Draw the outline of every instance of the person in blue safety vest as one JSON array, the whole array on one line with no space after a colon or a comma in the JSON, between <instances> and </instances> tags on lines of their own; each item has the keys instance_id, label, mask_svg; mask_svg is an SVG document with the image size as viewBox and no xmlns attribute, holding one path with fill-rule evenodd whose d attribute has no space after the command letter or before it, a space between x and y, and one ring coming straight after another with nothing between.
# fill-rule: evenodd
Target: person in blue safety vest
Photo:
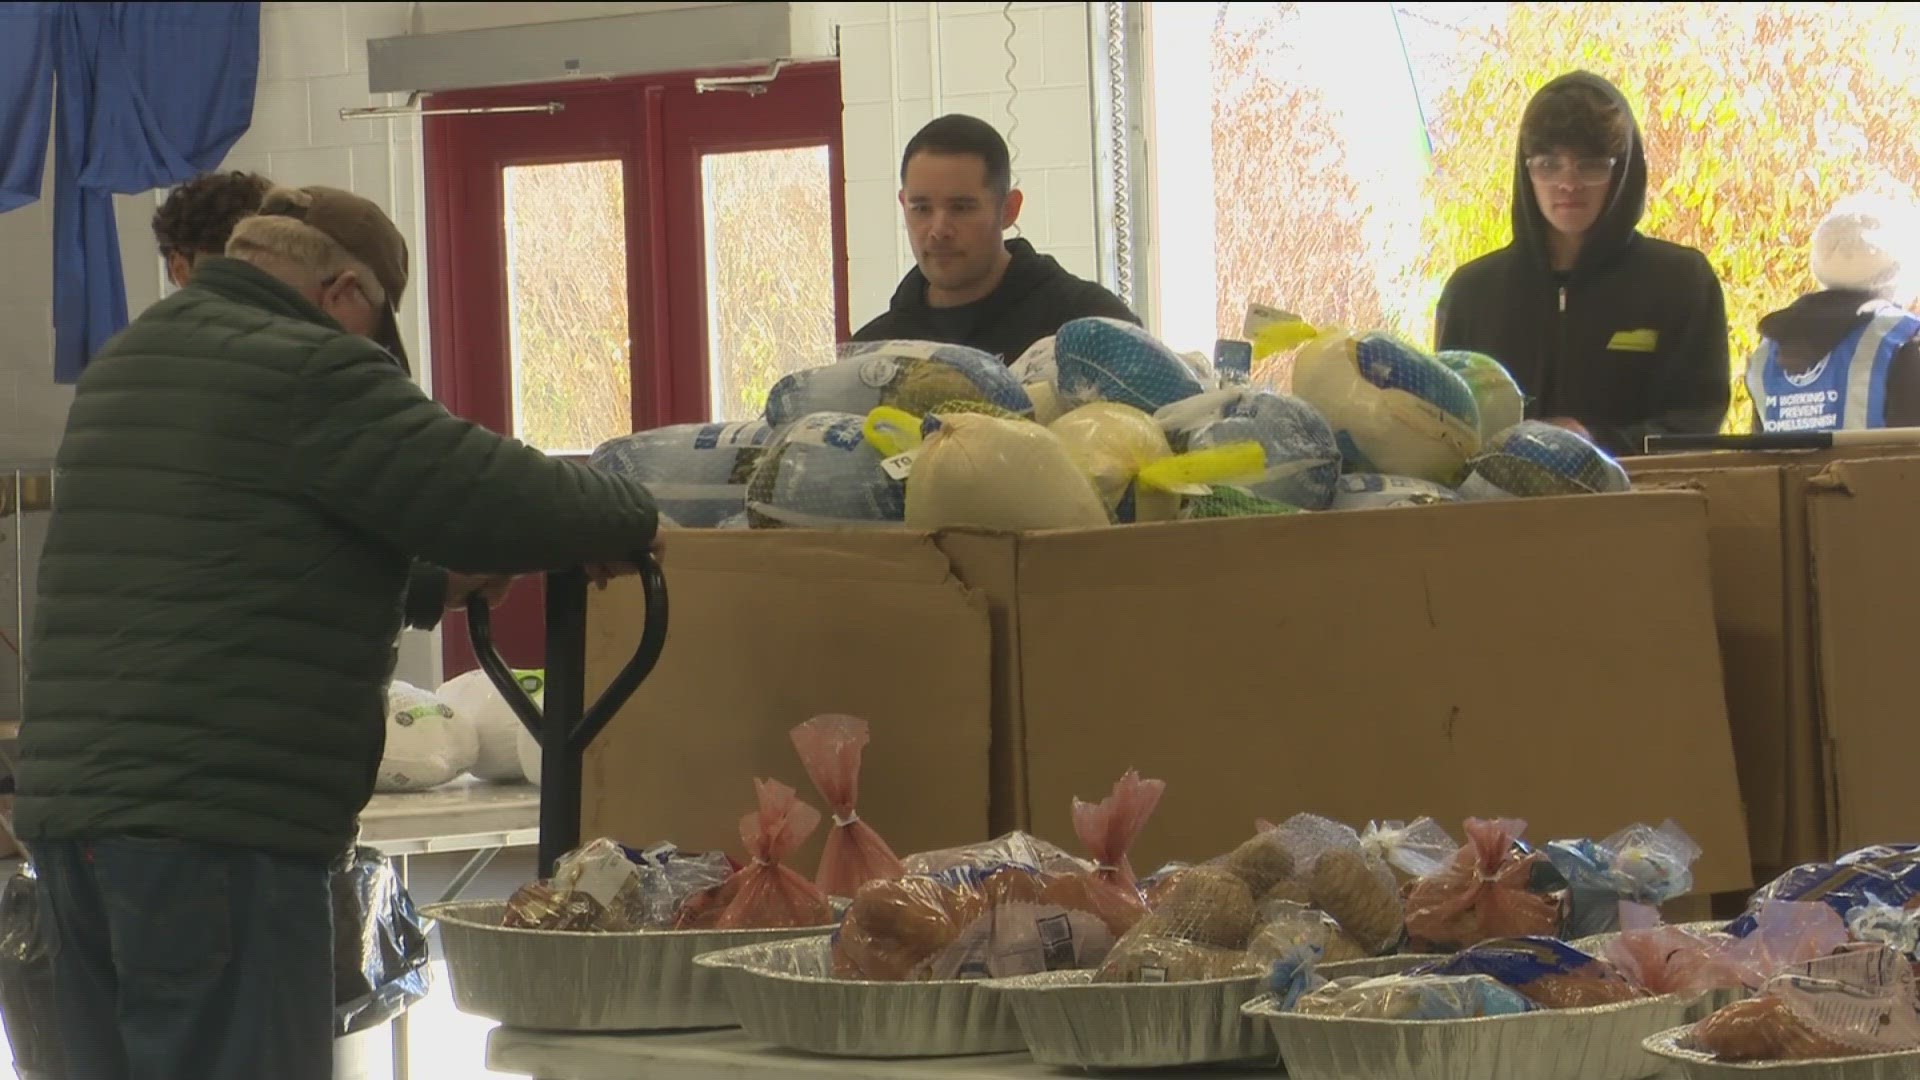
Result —
<instances>
[{"instance_id":1,"label":"person in blue safety vest","mask_svg":"<svg viewBox=\"0 0 1920 1080\"><path fill-rule=\"evenodd\" d=\"M1828 431L1920 426L1920 318L1901 305L1912 298L1920 220L1913 208L1888 200L1857 197L1843 201L1816 227L1811 244L1811 270L1821 289L1760 320L1761 342L1748 364L1747 385L1754 407L1756 432Z\"/></svg>"}]
</instances>

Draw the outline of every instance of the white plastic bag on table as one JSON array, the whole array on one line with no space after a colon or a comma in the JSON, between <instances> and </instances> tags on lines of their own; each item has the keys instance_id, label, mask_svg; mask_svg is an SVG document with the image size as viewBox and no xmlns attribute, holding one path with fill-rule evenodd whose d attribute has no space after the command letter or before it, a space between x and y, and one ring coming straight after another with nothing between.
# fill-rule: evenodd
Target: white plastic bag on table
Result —
<instances>
[{"instance_id":1,"label":"white plastic bag on table","mask_svg":"<svg viewBox=\"0 0 1920 1080\"><path fill-rule=\"evenodd\" d=\"M1458 484L1465 474L1468 460L1481 448L1479 408L1467 383L1425 350L1390 334L1342 332L1321 335L1301 348L1293 363L1293 391L1323 415L1333 430L1348 471L1412 477L1446 485Z\"/></svg>"},{"instance_id":2,"label":"white plastic bag on table","mask_svg":"<svg viewBox=\"0 0 1920 1080\"><path fill-rule=\"evenodd\" d=\"M456 716L475 729L478 747L476 762L470 770L474 776L486 781L516 783L524 779L524 771L519 759L518 739L523 730L523 724L482 670L476 669L444 682L434 694L453 710Z\"/></svg>"},{"instance_id":3,"label":"white plastic bag on table","mask_svg":"<svg viewBox=\"0 0 1920 1080\"><path fill-rule=\"evenodd\" d=\"M397 680L389 686L385 746L376 781L376 790L383 792L410 792L427 790L442 785L472 768L479 756L478 731L438 697L411 685Z\"/></svg>"},{"instance_id":4,"label":"white plastic bag on table","mask_svg":"<svg viewBox=\"0 0 1920 1080\"><path fill-rule=\"evenodd\" d=\"M782 430L759 460L748 488L748 511L753 527L841 528L896 525L905 519L906 491L904 483L887 473L880 451L865 438L865 416L837 412L809 414Z\"/></svg>"},{"instance_id":5,"label":"white plastic bag on table","mask_svg":"<svg viewBox=\"0 0 1920 1080\"><path fill-rule=\"evenodd\" d=\"M1162 408L1154 415L1175 452L1199 451L1247 442L1259 443L1264 455L1264 470L1245 476L1224 481L1258 498L1308 510L1324 510L1331 504L1341 469L1341 455L1331 426L1311 405L1295 397L1268 392L1234 388L1207 392Z\"/></svg>"},{"instance_id":6,"label":"white plastic bag on table","mask_svg":"<svg viewBox=\"0 0 1920 1080\"><path fill-rule=\"evenodd\" d=\"M682 528L717 528L744 509L747 481L756 460L771 437L772 429L763 419L739 423L673 425L616 438L600 445L588 460L592 466L644 483L654 498L662 516Z\"/></svg>"},{"instance_id":7,"label":"white plastic bag on table","mask_svg":"<svg viewBox=\"0 0 1920 1080\"><path fill-rule=\"evenodd\" d=\"M960 401L986 403L1013 415L1031 415L1033 403L1002 360L968 346L920 341L894 340L840 345L837 363L792 374L780 380L769 392L766 419L777 430L815 413L864 414L886 405L921 417L942 404Z\"/></svg>"},{"instance_id":8,"label":"white plastic bag on table","mask_svg":"<svg viewBox=\"0 0 1920 1080\"><path fill-rule=\"evenodd\" d=\"M1043 426L1025 419L1007 420L979 414L955 413L940 418L939 426L920 448L907 484L905 519L915 529L969 527L1012 531L1105 527L1109 516L1092 484L1057 437Z\"/></svg>"},{"instance_id":9,"label":"white plastic bag on table","mask_svg":"<svg viewBox=\"0 0 1920 1080\"><path fill-rule=\"evenodd\" d=\"M1631 488L1625 469L1594 444L1572 431L1539 421L1525 421L1503 433L1471 461L1472 474L1460 488L1463 498L1475 499L1522 498L1622 492Z\"/></svg>"}]
</instances>

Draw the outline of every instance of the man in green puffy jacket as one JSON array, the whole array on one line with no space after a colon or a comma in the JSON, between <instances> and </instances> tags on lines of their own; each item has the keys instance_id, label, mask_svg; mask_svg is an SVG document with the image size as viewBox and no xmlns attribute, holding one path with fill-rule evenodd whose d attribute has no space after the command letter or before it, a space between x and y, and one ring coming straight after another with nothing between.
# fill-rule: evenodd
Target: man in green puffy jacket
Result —
<instances>
[{"instance_id":1,"label":"man in green puffy jacket","mask_svg":"<svg viewBox=\"0 0 1920 1080\"><path fill-rule=\"evenodd\" d=\"M55 974L70 1075L91 1080L324 1080L331 1076L332 948L327 867L351 843L383 753L385 700L414 560L468 575L498 575L585 564L603 578L652 542L657 516L642 486L548 456L454 417L420 391L404 372L394 310L408 281L406 243L376 205L341 190L277 189L233 233L225 258L199 262L188 286L152 307L95 357L80 381L57 460L57 501L41 560L15 819L40 873L59 939ZM463 576L449 600L489 579Z\"/></svg>"}]
</instances>

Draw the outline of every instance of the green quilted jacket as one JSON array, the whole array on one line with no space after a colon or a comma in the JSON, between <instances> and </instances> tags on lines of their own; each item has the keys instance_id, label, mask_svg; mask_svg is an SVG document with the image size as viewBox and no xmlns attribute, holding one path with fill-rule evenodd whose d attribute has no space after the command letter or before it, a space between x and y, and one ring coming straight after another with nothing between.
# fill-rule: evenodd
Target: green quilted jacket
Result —
<instances>
[{"instance_id":1,"label":"green quilted jacket","mask_svg":"<svg viewBox=\"0 0 1920 1080\"><path fill-rule=\"evenodd\" d=\"M16 828L24 840L166 837L299 857L333 858L351 842L384 749L385 700L410 572L422 563L467 572L525 572L625 558L651 541L656 517L649 494L638 484L549 456L455 417L422 393L383 349L342 329L291 289L241 261L202 263L190 286L151 307L91 361L79 383L57 459L56 503L41 557L17 781Z\"/></svg>"}]
</instances>

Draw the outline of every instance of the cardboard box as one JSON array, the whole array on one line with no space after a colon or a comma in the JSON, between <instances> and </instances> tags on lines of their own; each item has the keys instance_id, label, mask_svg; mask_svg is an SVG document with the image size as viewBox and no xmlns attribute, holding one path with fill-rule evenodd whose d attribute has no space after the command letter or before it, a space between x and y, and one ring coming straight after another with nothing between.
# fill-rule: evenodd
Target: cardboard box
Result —
<instances>
[{"instance_id":1,"label":"cardboard box","mask_svg":"<svg viewBox=\"0 0 1920 1080\"><path fill-rule=\"evenodd\" d=\"M1920 836L1920 814L1892 815L1857 800L1874 798L1837 773L1833 754L1844 729L1853 754L1872 753L1877 735L1904 714L1899 691L1849 659L1888 645L1890 607L1875 594L1901 587L1912 570L1884 548L1870 561L1861 548L1913 535L1910 512L1920 486L1904 487L1905 470L1894 462L1908 460L1897 447L1812 453L1710 453L1631 459L1624 462L1637 487L1694 489L1708 496L1715 600L1727 683L1726 692L1758 880L1766 880L1785 869L1860 846L1847 838L1870 835L1849 821L1881 830L1870 842ZM1847 477L1864 478L1855 493Z\"/></svg>"},{"instance_id":2,"label":"cardboard box","mask_svg":"<svg viewBox=\"0 0 1920 1080\"><path fill-rule=\"evenodd\" d=\"M873 533L672 533L666 548L674 626L660 668L589 752L586 831L714 844L747 804L748 775L776 775L810 791L785 739L787 729L818 710L856 712L875 723L860 811L904 852L1024 826L1072 848L1071 800L1100 798L1128 767L1168 781L1168 793L1133 856L1138 869L1220 853L1251 834L1254 820L1312 810L1351 822L1432 814L1455 832L1468 814L1524 816L1534 839L1606 834L1630 823L1674 818L1707 849L1695 876L1705 892L1747 887L1750 863L1726 716L1708 577L1707 500L1696 493L1659 493L1247 519L1025 535ZM589 627L589 683L601 686L638 637L637 587L597 594Z\"/></svg>"}]
</instances>

